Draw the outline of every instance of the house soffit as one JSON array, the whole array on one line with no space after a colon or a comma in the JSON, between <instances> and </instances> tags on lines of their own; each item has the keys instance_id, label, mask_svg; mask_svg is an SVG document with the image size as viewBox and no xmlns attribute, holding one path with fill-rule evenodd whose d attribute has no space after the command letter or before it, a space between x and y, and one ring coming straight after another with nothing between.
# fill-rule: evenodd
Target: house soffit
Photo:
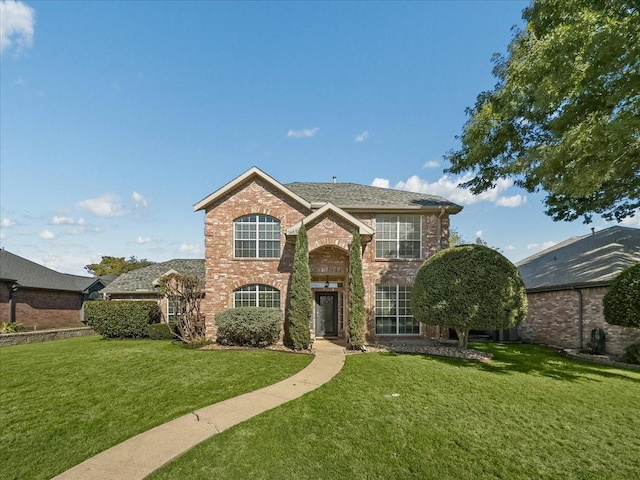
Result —
<instances>
[{"instance_id":1,"label":"house soffit","mask_svg":"<svg viewBox=\"0 0 640 480\"><path fill-rule=\"evenodd\" d=\"M287 236L296 236L302 224L311 224L332 213L336 215L355 227L357 228L361 236L370 237L375 233L373 229L342 209L330 203L324 204L324 206L310 214L301 221L288 228L286 231Z\"/></svg>"},{"instance_id":2,"label":"house soffit","mask_svg":"<svg viewBox=\"0 0 640 480\"><path fill-rule=\"evenodd\" d=\"M259 178L295 201L309 209L311 208L311 204L306 200L295 193L273 178L256 167L253 167L247 171L211 194L194 205L194 211L205 209L212 203L237 187L252 179Z\"/></svg>"}]
</instances>

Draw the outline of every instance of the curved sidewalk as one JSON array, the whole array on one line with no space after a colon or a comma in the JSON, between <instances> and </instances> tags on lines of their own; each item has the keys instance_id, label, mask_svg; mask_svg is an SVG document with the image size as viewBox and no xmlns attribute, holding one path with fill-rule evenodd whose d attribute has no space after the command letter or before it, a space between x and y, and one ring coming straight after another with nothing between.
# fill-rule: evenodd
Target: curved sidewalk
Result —
<instances>
[{"instance_id":1,"label":"curved sidewalk","mask_svg":"<svg viewBox=\"0 0 640 480\"><path fill-rule=\"evenodd\" d=\"M190 413L142 433L99 454L55 477L54 480L75 480L79 479L104 480L140 480L176 458L197 444L217 434L252 417L297 398L319 387L334 377L343 367L345 360L344 346L324 340L316 340L314 344L315 358L306 368L291 377L273 385L226 400Z\"/></svg>"}]
</instances>

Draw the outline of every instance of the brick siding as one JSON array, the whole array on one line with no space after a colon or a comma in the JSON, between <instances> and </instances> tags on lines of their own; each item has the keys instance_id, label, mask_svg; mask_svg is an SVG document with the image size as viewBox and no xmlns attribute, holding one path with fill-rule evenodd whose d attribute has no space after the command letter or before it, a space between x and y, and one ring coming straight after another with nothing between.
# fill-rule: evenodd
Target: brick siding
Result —
<instances>
[{"instance_id":1,"label":"brick siding","mask_svg":"<svg viewBox=\"0 0 640 480\"><path fill-rule=\"evenodd\" d=\"M79 292L68 292L52 290L19 288L13 295L15 306L15 321L23 324L27 330L42 329L80 327L84 325L81 320L82 296ZM0 321L9 321L10 316L9 307L9 286L5 283L0 283Z\"/></svg>"},{"instance_id":2,"label":"brick siding","mask_svg":"<svg viewBox=\"0 0 640 480\"><path fill-rule=\"evenodd\" d=\"M215 314L233 307L233 290L248 284L265 284L279 289L281 296L281 308L285 309L295 244L295 236L287 241L285 230L301 221L312 212L261 179L252 179L230 191L207 207L205 218L205 298L202 304L208 336L215 337ZM349 246L351 242L353 226L331 211L307 225L309 244L312 282L343 282L343 288L330 290L344 292L345 302L348 297ZM281 257L277 259L235 259L233 249L233 223L236 218L253 214L269 215L281 221ZM411 285L414 277L424 260L375 260L375 240L364 245L363 264L363 278L365 286L365 304L369 313L368 328L370 341L375 330L375 285L383 283L390 284ZM449 230L449 220L447 214L441 218L440 239L438 243L438 219L436 213L422 214L422 250L425 258L436 252L439 248L448 246ZM350 213L375 231L376 213ZM435 336L436 328L423 328L423 335ZM345 327L348 324L346 306L343 310ZM344 328L339 334L347 333Z\"/></svg>"},{"instance_id":3,"label":"brick siding","mask_svg":"<svg viewBox=\"0 0 640 480\"><path fill-rule=\"evenodd\" d=\"M580 295L578 290L564 290L544 292L532 292L528 293L529 308L526 320L518 328L518 332L522 339L529 342L568 348L580 348L580 337L582 332L582 346L586 348L589 341L591 330L595 328L602 328L605 332L605 347L608 354L621 355L627 346L640 341L640 329L616 326L608 324L604 319L602 300L606 292L606 287L579 289L582 293L582 331L580 327Z\"/></svg>"}]
</instances>

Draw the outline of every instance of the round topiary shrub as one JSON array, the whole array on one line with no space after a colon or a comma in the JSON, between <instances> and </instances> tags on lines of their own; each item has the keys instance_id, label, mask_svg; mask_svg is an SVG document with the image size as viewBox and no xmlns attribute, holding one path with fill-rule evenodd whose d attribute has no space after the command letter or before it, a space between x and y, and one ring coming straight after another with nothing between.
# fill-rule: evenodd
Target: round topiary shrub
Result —
<instances>
[{"instance_id":1,"label":"round topiary shrub","mask_svg":"<svg viewBox=\"0 0 640 480\"><path fill-rule=\"evenodd\" d=\"M523 280L517 268L508 259L498 252L485 246L477 245L462 245L443 250L429 258L421 267L414 282L411 305L414 318L422 323L454 328L459 337L459 346L466 346L469 329L500 329L514 327L525 318L527 311L527 299Z\"/></svg>"},{"instance_id":2,"label":"round topiary shrub","mask_svg":"<svg viewBox=\"0 0 640 480\"><path fill-rule=\"evenodd\" d=\"M222 345L228 345L258 347L265 347L274 344L278 341L281 329L282 315L281 310L273 308L247 307L239 307L230 309L215 316L217 331L216 342Z\"/></svg>"},{"instance_id":3,"label":"round topiary shrub","mask_svg":"<svg viewBox=\"0 0 640 480\"><path fill-rule=\"evenodd\" d=\"M628 327L640 327L640 262L627 268L620 273L613 281L603 299L604 313L606 323Z\"/></svg>"},{"instance_id":4,"label":"round topiary shrub","mask_svg":"<svg viewBox=\"0 0 640 480\"><path fill-rule=\"evenodd\" d=\"M622 358L622 362L633 364L640 364L640 343L636 343L628 346L625 350L625 352Z\"/></svg>"}]
</instances>

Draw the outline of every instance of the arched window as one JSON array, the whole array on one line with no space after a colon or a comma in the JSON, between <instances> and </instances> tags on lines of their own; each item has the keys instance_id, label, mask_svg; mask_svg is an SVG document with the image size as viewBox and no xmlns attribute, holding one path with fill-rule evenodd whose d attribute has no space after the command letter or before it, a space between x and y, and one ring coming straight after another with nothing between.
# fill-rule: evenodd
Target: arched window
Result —
<instances>
[{"instance_id":1,"label":"arched window","mask_svg":"<svg viewBox=\"0 0 640 480\"><path fill-rule=\"evenodd\" d=\"M237 258L280 258L280 221L273 217L262 215L248 215L235 220L234 223L234 256Z\"/></svg>"},{"instance_id":2,"label":"arched window","mask_svg":"<svg viewBox=\"0 0 640 480\"><path fill-rule=\"evenodd\" d=\"M273 287L267 285L257 284L252 284L250 285L246 285L234 290L233 294L234 308L241 307L255 307L280 308L280 291Z\"/></svg>"}]
</instances>

